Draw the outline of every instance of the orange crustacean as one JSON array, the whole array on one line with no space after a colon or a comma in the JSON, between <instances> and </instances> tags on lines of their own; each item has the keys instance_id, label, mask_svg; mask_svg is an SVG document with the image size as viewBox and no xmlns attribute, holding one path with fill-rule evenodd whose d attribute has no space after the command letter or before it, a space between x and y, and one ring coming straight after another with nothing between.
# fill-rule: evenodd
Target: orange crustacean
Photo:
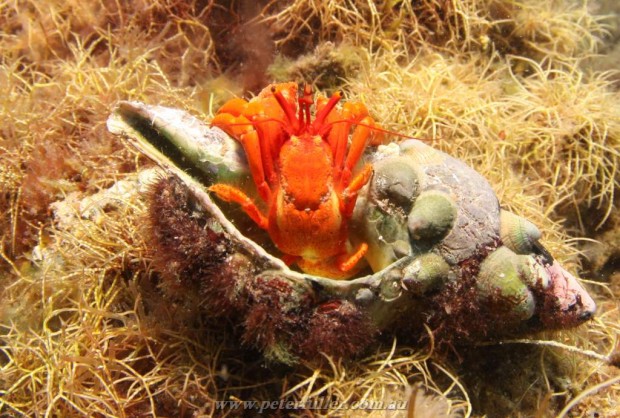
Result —
<instances>
[{"instance_id":1,"label":"orange crustacean","mask_svg":"<svg viewBox=\"0 0 620 418\"><path fill-rule=\"evenodd\" d=\"M339 279L349 278L356 272L368 248L365 242L353 249L348 239L348 222L352 214L359 191L372 177L372 165L366 164L356 175L352 174L370 140L379 141L374 120L369 116L367 108L361 102L348 102L337 108L342 96L340 92L335 93L328 99L321 95L317 99L314 121L311 116L311 108L314 103L311 86L306 85L299 96L297 83L271 84L250 101L239 98L231 99L219 109L211 124L222 129L241 143L247 156L251 174L260 197L266 203L266 213L262 213L254 201L243 191L231 185L219 183L208 188L222 200L239 204L247 215L261 228L266 230L288 264L296 263L304 272Z\"/></svg>"}]
</instances>

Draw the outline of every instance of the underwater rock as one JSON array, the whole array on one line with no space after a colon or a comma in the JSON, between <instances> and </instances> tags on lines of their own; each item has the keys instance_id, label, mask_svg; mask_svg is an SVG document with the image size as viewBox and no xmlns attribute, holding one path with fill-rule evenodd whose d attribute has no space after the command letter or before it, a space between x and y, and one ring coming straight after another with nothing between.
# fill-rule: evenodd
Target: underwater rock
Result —
<instances>
[{"instance_id":1,"label":"underwater rock","mask_svg":"<svg viewBox=\"0 0 620 418\"><path fill-rule=\"evenodd\" d=\"M363 159L374 166L374 175L360 193L350 220L350 244L368 243L365 258L369 267L350 280L338 280L306 274L289 268L280 258L268 235L250 222L238 206L212 200L206 188L218 182L233 184L252 197L257 195L241 145L219 129L212 128L181 111L133 102L121 102L108 120L109 131L126 137L141 151L160 165L165 172L150 195L153 244L169 265L183 265L183 270L162 269L163 280L191 282L204 298L205 311L233 318L241 325L243 342L261 349L269 359L289 363L326 354L343 357L359 354L370 347L380 334L422 335L426 323L437 337L454 343L522 334L539 330L574 327L593 317L596 305L575 277L563 269L539 243L540 231L528 221L501 209L497 198L487 181L467 165L414 139L366 149ZM187 246L194 242L193 248L176 249L171 237ZM161 218L161 214L174 214L174 222ZM194 209L180 212L177 206L182 204Z\"/></svg>"}]
</instances>

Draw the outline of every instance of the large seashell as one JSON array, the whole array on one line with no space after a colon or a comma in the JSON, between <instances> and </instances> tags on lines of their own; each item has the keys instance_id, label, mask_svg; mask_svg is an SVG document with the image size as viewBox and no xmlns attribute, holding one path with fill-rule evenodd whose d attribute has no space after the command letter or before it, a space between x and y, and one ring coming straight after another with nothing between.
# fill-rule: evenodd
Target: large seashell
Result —
<instances>
[{"instance_id":1,"label":"large seashell","mask_svg":"<svg viewBox=\"0 0 620 418\"><path fill-rule=\"evenodd\" d=\"M353 280L333 280L293 271L278 257L265 234L249 226L240 209L212 202L206 187L216 182L232 183L252 196L256 193L241 146L221 131L213 129L183 111L133 102L121 102L107 122L110 130L127 138L135 147L158 163L165 172L149 197L152 242L163 262L162 276L171 292L188 292L187 298L205 297L199 308L214 316L228 316L237 320L243 341L262 350L269 359L290 363L327 354L343 358L368 349L380 332L419 336L427 325L435 331L435 337L451 342L523 333L535 330L575 326L591 318L596 304L573 276L561 268L538 243L540 232L527 220L500 210L497 198L484 178L463 163L414 139L369 150L364 159L375 166L375 177L360 193L350 226L352 242L367 242L369 269Z\"/></svg>"}]
</instances>

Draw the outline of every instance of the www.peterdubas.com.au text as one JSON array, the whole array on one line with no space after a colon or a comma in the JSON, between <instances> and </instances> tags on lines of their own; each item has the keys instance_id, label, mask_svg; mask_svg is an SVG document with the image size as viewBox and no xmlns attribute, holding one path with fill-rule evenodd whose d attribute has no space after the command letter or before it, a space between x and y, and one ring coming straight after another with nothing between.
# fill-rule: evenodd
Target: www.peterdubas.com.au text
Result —
<instances>
[{"instance_id":1,"label":"www.peterdubas.com.au text","mask_svg":"<svg viewBox=\"0 0 620 418\"><path fill-rule=\"evenodd\" d=\"M268 401L251 401L231 400L215 401L215 409L220 411L231 410L251 410L259 413L276 410L362 410L407 410L407 401L397 401L365 400L353 401L349 403L344 403L326 398L317 398L308 401L290 400L285 399Z\"/></svg>"}]
</instances>

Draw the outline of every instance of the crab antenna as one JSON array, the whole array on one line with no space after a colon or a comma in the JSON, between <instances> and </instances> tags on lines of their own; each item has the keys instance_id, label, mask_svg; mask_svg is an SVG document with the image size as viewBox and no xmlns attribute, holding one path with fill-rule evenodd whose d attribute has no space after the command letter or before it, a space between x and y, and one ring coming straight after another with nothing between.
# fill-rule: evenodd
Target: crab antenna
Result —
<instances>
[{"instance_id":1,"label":"crab antenna","mask_svg":"<svg viewBox=\"0 0 620 418\"><path fill-rule=\"evenodd\" d=\"M295 114L295 109L291 105L284 97L280 91L276 90L275 86L271 88L271 91L280 106L284 112L294 132L294 133L298 133L300 128L300 121Z\"/></svg>"},{"instance_id":2,"label":"crab antenna","mask_svg":"<svg viewBox=\"0 0 620 418\"><path fill-rule=\"evenodd\" d=\"M325 119L328 115L333 109L342 97L341 91L337 91L331 96L329 100L323 108L316 114L315 119L312 125L314 131L318 131L318 130L324 123Z\"/></svg>"},{"instance_id":3,"label":"crab antenna","mask_svg":"<svg viewBox=\"0 0 620 418\"><path fill-rule=\"evenodd\" d=\"M299 98L299 120L301 121L302 129L310 125L310 108L313 103L312 93L312 89L310 85L306 84L304 86L303 94Z\"/></svg>"}]
</instances>

